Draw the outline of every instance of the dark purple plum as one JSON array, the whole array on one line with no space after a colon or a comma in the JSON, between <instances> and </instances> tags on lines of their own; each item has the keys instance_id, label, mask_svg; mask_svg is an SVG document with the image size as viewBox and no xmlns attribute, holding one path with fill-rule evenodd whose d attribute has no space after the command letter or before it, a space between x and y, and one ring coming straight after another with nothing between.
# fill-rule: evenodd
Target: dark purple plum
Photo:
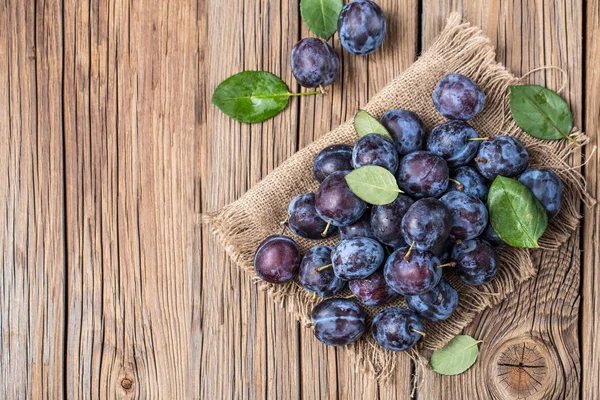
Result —
<instances>
[{"instance_id":1,"label":"dark purple plum","mask_svg":"<svg viewBox=\"0 0 600 400\"><path fill-rule=\"evenodd\" d=\"M354 168L358 168L367 165L375 165L383 167L393 173L397 171L399 159L398 154L393 144L381 135L374 133L363 136L359 139L354 146L352 159Z\"/></svg>"},{"instance_id":2,"label":"dark purple plum","mask_svg":"<svg viewBox=\"0 0 600 400\"><path fill-rule=\"evenodd\" d=\"M423 122L417 114L411 111L406 110L394 109L383 114L380 121L388 131L394 140L394 144L399 155L406 155L415 151L422 150L425 142L426 131Z\"/></svg>"},{"instance_id":3,"label":"dark purple plum","mask_svg":"<svg viewBox=\"0 0 600 400\"><path fill-rule=\"evenodd\" d=\"M451 226L451 215L446 205L442 202L433 198L427 198L416 201L408 210L403 218L401 228L402 234L407 244L412 244L414 241L414 248L422 250L429 250L434 248L445 242L449 235Z\"/></svg>"},{"instance_id":4,"label":"dark purple plum","mask_svg":"<svg viewBox=\"0 0 600 400\"><path fill-rule=\"evenodd\" d=\"M412 311L408 309L397 307L391 307L382 311L375 316L372 325L372 334L376 342L383 347L389 350L396 351L403 351L408 349L414 345L422 336L423 326L421 321L417 315Z\"/></svg>"},{"instance_id":5,"label":"dark purple plum","mask_svg":"<svg viewBox=\"0 0 600 400\"><path fill-rule=\"evenodd\" d=\"M445 159L449 167L453 168L465 165L471 161L476 155L479 145L478 134L468 123L460 120L452 120L444 123L433 128L427 138L427 150Z\"/></svg>"},{"instance_id":6,"label":"dark purple plum","mask_svg":"<svg viewBox=\"0 0 600 400\"><path fill-rule=\"evenodd\" d=\"M367 306L377 306L387 304L393 301L398 297L398 293L397 293L389 287L383 275L383 271L380 269L368 277L363 279L353 280L349 282L349 287L352 292L361 303Z\"/></svg>"},{"instance_id":7,"label":"dark purple plum","mask_svg":"<svg viewBox=\"0 0 600 400\"><path fill-rule=\"evenodd\" d=\"M353 147L348 145L340 144L332 145L325 148L315 157L313 168L313 173L316 180L321 184L331 173L339 171L349 171L353 169L352 164L352 155Z\"/></svg>"},{"instance_id":8,"label":"dark purple plum","mask_svg":"<svg viewBox=\"0 0 600 400\"><path fill-rule=\"evenodd\" d=\"M445 241L429 250L431 253L439 259L441 263L446 263L450 262L452 253L453 247L455 243L449 236Z\"/></svg>"},{"instance_id":9,"label":"dark purple plum","mask_svg":"<svg viewBox=\"0 0 600 400\"><path fill-rule=\"evenodd\" d=\"M294 45L291 52L291 68L294 76L300 85L311 88L330 85L335 81L339 71L339 58L332 47L326 42L316 38L304 38Z\"/></svg>"},{"instance_id":10,"label":"dark purple plum","mask_svg":"<svg viewBox=\"0 0 600 400\"><path fill-rule=\"evenodd\" d=\"M343 47L349 52L356 55L366 55L375 51L382 43L384 39L386 31L386 21L382 10L375 2L368 0L355 0L345 5L341 11L338 18L338 33L340 41Z\"/></svg>"},{"instance_id":11,"label":"dark purple plum","mask_svg":"<svg viewBox=\"0 0 600 400\"><path fill-rule=\"evenodd\" d=\"M385 205L379 205L373 206L371 213L371 225L375 238L381 242L394 248L407 245L401 233L401 226L403 217L407 211L414 202L411 198L400 193L397 198L392 203Z\"/></svg>"},{"instance_id":12,"label":"dark purple plum","mask_svg":"<svg viewBox=\"0 0 600 400\"><path fill-rule=\"evenodd\" d=\"M321 184L315 195L315 205L317 212L321 218L335 226L344 226L352 224L360 219L367 207L366 203L356 196L347 185L345 178L346 172L339 171L333 173L326 178Z\"/></svg>"},{"instance_id":13,"label":"dark purple plum","mask_svg":"<svg viewBox=\"0 0 600 400\"><path fill-rule=\"evenodd\" d=\"M268 282L279 284L284 283L294 278L297 273L301 259L300 249L296 242L289 237L281 235L274 235L266 238L258 247L255 253L254 260L254 269L257 275L262 279Z\"/></svg>"},{"instance_id":14,"label":"dark purple plum","mask_svg":"<svg viewBox=\"0 0 600 400\"><path fill-rule=\"evenodd\" d=\"M397 177L399 187L408 194L416 198L433 197L439 197L446 191L449 180L449 169L445 160L441 157L426 151L417 151L407 155L400 160Z\"/></svg>"},{"instance_id":15,"label":"dark purple plum","mask_svg":"<svg viewBox=\"0 0 600 400\"><path fill-rule=\"evenodd\" d=\"M479 285L490 282L495 276L497 272L497 261L495 252L492 246L487 242L481 239L471 239L463 242L454 246L452 258L456 263L455 270L460 278L466 283L472 285Z\"/></svg>"},{"instance_id":16,"label":"dark purple plum","mask_svg":"<svg viewBox=\"0 0 600 400\"><path fill-rule=\"evenodd\" d=\"M293 199L288 208L288 225L295 234L308 239L320 239L333 235L337 230L336 226L331 226L327 229L327 224L318 214L315 207L315 193L305 193L297 196ZM324 236L321 234L325 232Z\"/></svg>"},{"instance_id":17,"label":"dark purple plum","mask_svg":"<svg viewBox=\"0 0 600 400\"><path fill-rule=\"evenodd\" d=\"M473 168L469 166L462 166L450 172L450 180L448 188L448 191L460 191L471 196L479 198L482 202L486 203L489 190L489 185L487 180Z\"/></svg>"},{"instance_id":18,"label":"dark purple plum","mask_svg":"<svg viewBox=\"0 0 600 400\"><path fill-rule=\"evenodd\" d=\"M458 74L450 74L442 78L434 90L433 95L433 102L435 107L440 114L449 119L462 120L470 120L484 108L485 98L485 94L475 82L466 76Z\"/></svg>"},{"instance_id":19,"label":"dark purple plum","mask_svg":"<svg viewBox=\"0 0 600 400\"><path fill-rule=\"evenodd\" d=\"M504 247L508 244L507 243L501 239L493 228L490 222L487 226L486 228L481 235L481 239L483 239L489 243L493 246L500 248Z\"/></svg>"},{"instance_id":20,"label":"dark purple plum","mask_svg":"<svg viewBox=\"0 0 600 400\"><path fill-rule=\"evenodd\" d=\"M558 175L551 170L547 169L535 169L528 169L519 176L518 181L530 189L536 197L542 204L550 217L557 215L560 211L562 198L563 184Z\"/></svg>"},{"instance_id":21,"label":"dark purple plum","mask_svg":"<svg viewBox=\"0 0 600 400\"><path fill-rule=\"evenodd\" d=\"M459 240L465 240L472 239L480 235L484 230L488 223L488 211L485 205L479 198L473 197L462 192L456 191L450 191L439 199L449 208L451 215L451 222L450 237Z\"/></svg>"},{"instance_id":22,"label":"dark purple plum","mask_svg":"<svg viewBox=\"0 0 600 400\"><path fill-rule=\"evenodd\" d=\"M350 225L339 228L340 234L340 239L344 240L352 238L363 237L369 238L376 239L373 230L371 226L371 212L368 208L359 220L354 223Z\"/></svg>"},{"instance_id":23,"label":"dark purple plum","mask_svg":"<svg viewBox=\"0 0 600 400\"><path fill-rule=\"evenodd\" d=\"M515 177L522 173L527 167L529 163L529 155L525 147L519 139L508 136L497 136L490 140L482 141L479 148L477 155L474 159L478 170L484 177L490 180L494 180L498 175L508 177Z\"/></svg>"},{"instance_id":24,"label":"dark purple plum","mask_svg":"<svg viewBox=\"0 0 600 400\"><path fill-rule=\"evenodd\" d=\"M335 275L332 268L319 269L331 263L331 255L332 251L331 247L325 246L315 246L308 250L304 256L300 265L298 275L298 280L302 287L311 293L315 293L321 298L330 297L336 294L345 286L346 282Z\"/></svg>"},{"instance_id":25,"label":"dark purple plum","mask_svg":"<svg viewBox=\"0 0 600 400\"><path fill-rule=\"evenodd\" d=\"M366 327L366 314L362 308L355 302L350 300L337 298L324 300L312 309L312 322L314 325L314 333L316 338L323 343L332 346L341 346L349 344L360 338L364 332Z\"/></svg>"},{"instance_id":26,"label":"dark purple plum","mask_svg":"<svg viewBox=\"0 0 600 400\"><path fill-rule=\"evenodd\" d=\"M457 291L448 283L442 279L433 289L423 294L411 296L405 296L406 302L409 308L413 310L419 317L434 322L442 321L448 319L454 311L458 305L459 297Z\"/></svg>"},{"instance_id":27,"label":"dark purple plum","mask_svg":"<svg viewBox=\"0 0 600 400\"><path fill-rule=\"evenodd\" d=\"M385 252L382 246L377 241L367 238L352 238L340 242L335 248L331 258L335 274L340 278L346 280L362 279L367 277L374 273L383 263L385 256Z\"/></svg>"},{"instance_id":28,"label":"dark purple plum","mask_svg":"<svg viewBox=\"0 0 600 400\"><path fill-rule=\"evenodd\" d=\"M392 289L402 295L415 295L427 292L437 285L442 276L442 268L438 268L441 264L440 260L431 253L426 251L421 251L413 248L409 254L409 247L403 247L393 252L389 257L384 266L384 272L385 280Z\"/></svg>"}]
</instances>

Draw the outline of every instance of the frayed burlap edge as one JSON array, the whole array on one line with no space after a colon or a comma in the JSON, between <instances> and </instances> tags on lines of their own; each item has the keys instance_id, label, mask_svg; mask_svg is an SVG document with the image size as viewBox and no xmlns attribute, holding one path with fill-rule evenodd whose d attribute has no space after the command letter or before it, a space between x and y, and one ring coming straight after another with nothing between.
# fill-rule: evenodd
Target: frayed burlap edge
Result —
<instances>
[{"instance_id":1,"label":"frayed burlap edge","mask_svg":"<svg viewBox=\"0 0 600 400\"><path fill-rule=\"evenodd\" d=\"M525 134L510 119L507 99L509 86L519 84L520 80L508 73L502 65L496 63L494 49L479 28L461 22L459 15L455 14L449 18L446 27L429 50L406 71L380 92L364 108L375 116L380 116L400 94L395 91L396 84L407 76L420 77L415 71L425 71L439 78L449 72L454 71L473 77L487 92L486 106L494 103L499 110L478 116L472 123L477 129L479 124L486 126L485 136L503 134L518 137L527 147L532 159L531 165L551 167L559 174L565 184L563 207L559 216L552 219L545 235L539 240L542 249L556 249L568 239L579 222L580 201L589 206L595 201L588 195L582 177L569 163L573 150L577 145L567 140L548 142L535 139ZM283 285L273 285L260 280L253 272L253 254L257 245L265 237L278 232L275 225L256 220L253 209L256 202L265 200L266 194L288 199L284 205L273 204L274 213L285 213L289 200L299 193L282 188L281 182L298 178L293 170L301 165L309 169L315 156L323 147L333 143L352 143L355 137L352 121L348 121L312 144L301 150L262 180L237 201L217 211L204 214L202 219L225 248L232 261L250 274L252 280L274 300L284 306L308 326L312 309L318 301L294 282ZM425 349L435 349L441 347L471 322L476 315L486 308L495 305L516 289L517 285L536 273L528 250L510 248L499 252L500 266L497 278L489 284L478 287L467 287L451 273L446 277L461 295L460 306L450 320L425 327L435 333L426 336L422 342ZM416 350L398 354L382 349L367 333L362 339L344 348L355 358L357 368L371 371L381 383L393 377L397 361L407 362L412 358L420 368L426 364ZM308 173L302 182L295 182L295 187L315 189L316 184ZM586 144L589 138L576 130L572 136L580 144ZM441 122L441 117L422 118L429 128ZM310 246L298 239L304 249ZM333 244L333 238L322 244ZM497 128L491 133L490 126Z\"/></svg>"}]
</instances>

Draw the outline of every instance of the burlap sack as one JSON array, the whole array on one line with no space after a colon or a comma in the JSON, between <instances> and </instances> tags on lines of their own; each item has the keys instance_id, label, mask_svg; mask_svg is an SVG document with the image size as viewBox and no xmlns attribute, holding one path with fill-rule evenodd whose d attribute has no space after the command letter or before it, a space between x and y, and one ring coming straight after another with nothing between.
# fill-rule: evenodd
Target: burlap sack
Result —
<instances>
[{"instance_id":1,"label":"burlap sack","mask_svg":"<svg viewBox=\"0 0 600 400\"><path fill-rule=\"evenodd\" d=\"M495 61L495 53L489 41L478 28L460 22L460 18L454 15L432 46L408 69L392 81L366 105L365 110L377 117L386 111L395 108L412 110L420 115L428 129L445 121L432 105L431 94L438 81L447 73L459 73L471 77L481 86L487 95L485 109L471 123L481 136L510 135L517 137L526 145L531 157L531 165L549 167L557 172L565 184L563 206L560 215L552 219L548 230L540 241L541 248L556 248L568 238L578 223L580 201L592 202L585 192L582 177L569 166L568 159L575 145L569 141L540 141L522 132L508 115L508 85L520 84L518 80ZM274 301L283 302L294 315L308 324L311 310L319 301L294 282L283 285L273 285L259 280L253 272L253 255L259 243L269 235L281 233L280 221L286 220L288 204L293 197L302 193L315 191L318 186L312 175L313 158L322 148L335 143L353 143L357 138L350 120L292 156L238 200L217 211L208 213L203 218L223 245L234 263L249 273L252 279L271 295ZM426 326L426 336L423 341L424 348L433 349L441 347L456 335L484 309L499 302L512 292L519 283L536 274L528 250L510 248L500 252L499 273L492 283L478 287L467 286L455 277L451 271L445 271L445 276L459 292L460 304L453 316L447 321ZM378 346L368 333L345 349L357 357L360 366L373 370L381 381L392 376L397 358L395 354ZM304 252L317 243L294 236ZM588 138L576 131L572 136L583 145ZM370 319L382 308L367 308ZM318 243L334 244L340 239L336 237ZM410 362L406 357L399 357L401 361ZM339 296L351 294L348 290ZM394 305L404 305L403 300Z\"/></svg>"}]
</instances>

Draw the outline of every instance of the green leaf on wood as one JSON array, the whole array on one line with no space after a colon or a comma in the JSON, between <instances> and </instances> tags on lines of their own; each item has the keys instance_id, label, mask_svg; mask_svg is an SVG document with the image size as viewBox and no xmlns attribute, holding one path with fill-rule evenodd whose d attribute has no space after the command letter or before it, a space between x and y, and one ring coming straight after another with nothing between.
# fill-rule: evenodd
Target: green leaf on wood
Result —
<instances>
[{"instance_id":1,"label":"green leaf on wood","mask_svg":"<svg viewBox=\"0 0 600 400\"><path fill-rule=\"evenodd\" d=\"M357 134L360 137L364 136L368 134L375 133L383 136L390 141L393 142L393 139L385 127L375 118L365 111L361 110L355 115L354 120L354 127Z\"/></svg>"},{"instance_id":2,"label":"green leaf on wood","mask_svg":"<svg viewBox=\"0 0 600 400\"><path fill-rule=\"evenodd\" d=\"M268 72L262 71L245 71L234 75L221 82L215 90L211 100L221 111L240 122L251 123L261 122L278 114L287 106L291 94L286 84L278 77Z\"/></svg>"},{"instance_id":3,"label":"green leaf on wood","mask_svg":"<svg viewBox=\"0 0 600 400\"><path fill-rule=\"evenodd\" d=\"M570 135L573 125L571 112L568 104L556 92L538 85L510 86L510 108L512 116L518 126L531 136L541 139L548 140L555 140L565 138L577 143Z\"/></svg>"},{"instance_id":4,"label":"green leaf on wood","mask_svg":"<svg viewBox=\"0 0 600 400\"><path fill-rule=\"evenodd\" d=\"M475 363L479 352L478 345L483 341L478 341L467 335L459 335L455 337L442 348L434 351L432 354L430 362L432 369L436 372L443 375L457 375L463 373Z\"/></svg>"},{"instance_id":5,"label":"green leaf on wood","mask_svg":"<svg viewBox=\"0 0 600 400\"><path fill-rule=\"evenodd\" d=\"M338 17L344 5L343 0L301 0L300 5L301 16L310 31L324 39L330 39L337 30Z\"/></svg>"},{"instance_id":6,"label":"green leaf on wood","mask_svg":"<svg viewBox=\"0 0 600 400\"><path fill-rule=\"evenodd\" d=\"M491 185L488 196L488 206L492 227L500 237L511 246L522 248L538 248L538 240L546 230L548 219L547 214L543 206L530 189L514 179L498 176Z\"/></svg>"},{"instance_id":7,"label":"green leaf on wood","mask_svg":"<svg viewBox=\"0 0 600 400\"><path fill-rule=\"evenodd\" d=\"M346 182L353 193L365 202L376 205L384 205L393 202L402 191L399 189L396 179L393 174L383 167L372 165L366 165L352 171L346 175Z\"/></svg>"}]
</instances>

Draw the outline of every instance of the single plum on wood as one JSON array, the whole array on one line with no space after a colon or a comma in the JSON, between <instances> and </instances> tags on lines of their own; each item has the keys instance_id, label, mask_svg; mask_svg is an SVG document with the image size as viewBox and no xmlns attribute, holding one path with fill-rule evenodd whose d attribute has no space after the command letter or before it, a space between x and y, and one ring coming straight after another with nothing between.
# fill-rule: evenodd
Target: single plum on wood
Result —
<instances>
[{"instance_id":1,"label":"single plum on wood","mask_svg":"<svg viewBox=\"0 0 600 400\"><path fill-rule=\"evenodd\" d=\"M335 81L339 71L339 58L332 47L326 42L316 38L304 38L294 45L291 52L291 68L294 76L300 85L311 88L330 85Z\"/></svg>"},{"instance_id":2,"label":"single plum on wood","mask_svg":"<svg viewBox=\"0 0 600 400\"><path fill-rule=\"evenodd\" d=\"M386 31L386 21L382 10L375 2L368 0L355 0L345 5L341 11L338 18L338 36L343 47L349 52L356 55L366 55L375 51L383 42Z\"/></svg>"}]
</instances>

